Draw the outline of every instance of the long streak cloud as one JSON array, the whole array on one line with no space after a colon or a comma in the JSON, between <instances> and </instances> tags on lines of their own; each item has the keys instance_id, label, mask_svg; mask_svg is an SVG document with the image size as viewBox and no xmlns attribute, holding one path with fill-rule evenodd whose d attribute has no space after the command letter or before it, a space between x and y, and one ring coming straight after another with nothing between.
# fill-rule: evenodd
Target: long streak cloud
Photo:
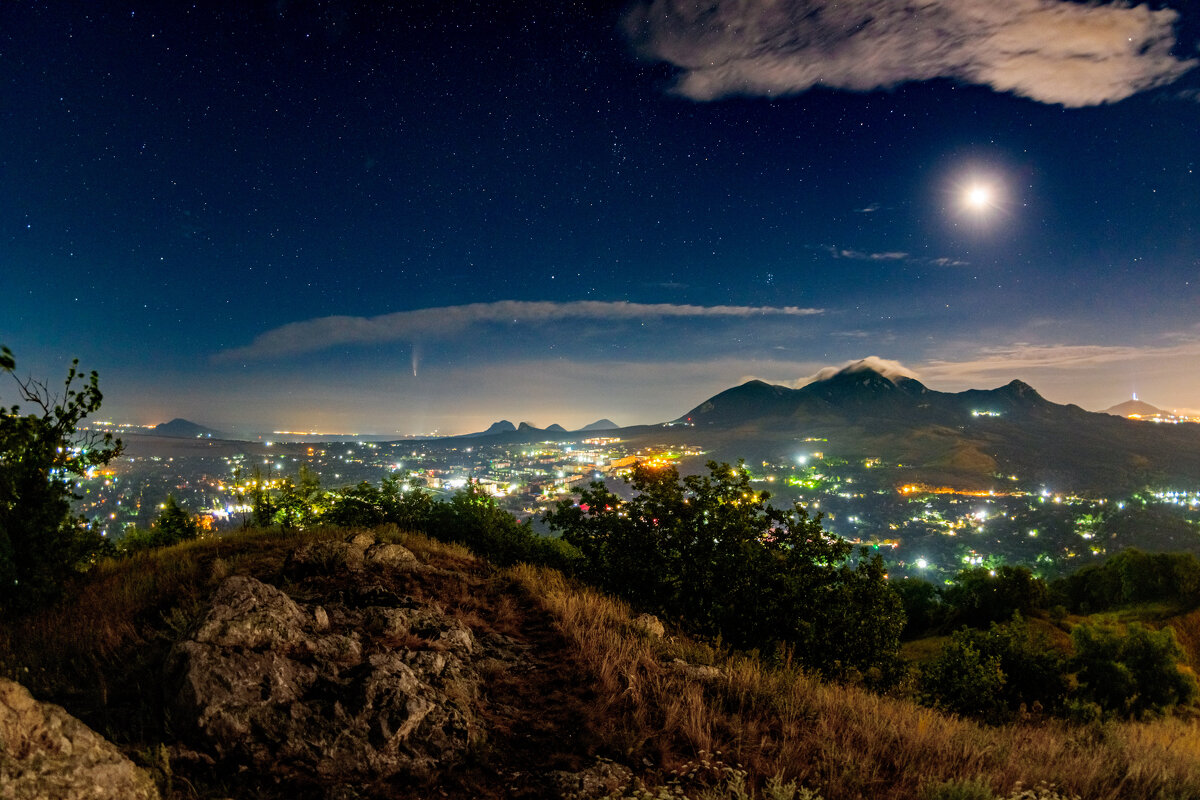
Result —
<instances>
[{"instance_id":1,"label":"long streak cloud","mask_svg":"<svg viewBox=\"0 0 1200 800\"><path fill-rule=\"evenodd\" d=\"M934 0L904 3L886 0L645 0L632 6L623 19L624 32L643 56L672 64L682 70L674 90L694 100L707 101L730 95L776 96L803 92L815 86L862 91L939 78L986 86L1049 104L1078 107L1119 101L1135 93L1173 82L1197 63L1172 56L1178 12L1119 2L1103 4L1050 0Z\"/></svg>"},{"instance_id":2,"label":"long streak cloud","mask_svg":"<svg viewBox=\"0 0 1200 800\"><path fill-rule=\"evenodd\" d=\"M248 346L222 351L214 356L214 362L229 362L287 356L322 350L341 345L363 345L399 341L424 341L447 338L480 324L537 324L569 320L623 321L674 318L752 318L774 316L808 316L822 313L822 309L791 306L710 306L587 301L560 302L501 301L406 311L371 317L335 316L316 318L283 325L259 335Z\"/></svg>"}]
</instances>

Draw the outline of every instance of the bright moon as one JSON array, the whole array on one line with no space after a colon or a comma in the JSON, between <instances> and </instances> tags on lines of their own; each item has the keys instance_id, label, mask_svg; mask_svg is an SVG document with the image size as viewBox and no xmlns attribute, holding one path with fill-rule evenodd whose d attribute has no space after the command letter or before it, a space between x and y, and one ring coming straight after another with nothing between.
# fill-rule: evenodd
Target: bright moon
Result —
<instances>
[{"instance_id":1,"label":"bright moon","mask_svg":"<svg viewBox=\"0 0 1200 800\"><path fill-rule=\"evenodd\" d=\"M976 185L969 188L966 193L965 198L966 204L971 208L975 210L983 210L987 208L992 204L993 196L992 191L988 187L981 185Z\"/></svg>"}]
</instances>

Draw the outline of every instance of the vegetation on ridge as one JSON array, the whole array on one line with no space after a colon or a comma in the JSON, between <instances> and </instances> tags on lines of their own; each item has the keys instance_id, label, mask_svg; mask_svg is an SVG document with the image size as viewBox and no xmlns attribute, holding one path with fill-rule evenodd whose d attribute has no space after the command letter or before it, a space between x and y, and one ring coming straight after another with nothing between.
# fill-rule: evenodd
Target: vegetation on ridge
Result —
<instances>
[{"instance_id":1,"label":"vegetation on ridge","mask_svg":"<svg viewBox=\"0 0 1200 800\"><path fill-rule=\"evenodd\" d=\"M632 797L909 798L1091 798L1200 796L1200 768L1189 755L1200 747L1198 725L1175 718L1133 723L1194 702L1198 688L1173 629L1077 622L1067 645L1051 644L1032 619L1057 602L1056 624L1066 629L1066 611L1166 600L1190 609L1200 598L1200 565L1195 558L1128 553L1048 586L1022 568L966 571L944 592L912 580L893 590L877 557L849 565L850 545L828 534L799 505L787 512L770 506L743 468L710 462L708 475L680 478L675 469L636 469L628 501L597 483L548 515L563 539L538 537L473 485L444 502L394 480L325 492L311 472L253 497L255 521L274 528L200 540L193 520L170 499L153 530L121 561L95 558L97 550L76 550L88 529L69 515L67 476L93 458L115 456L120 444L107 439L92 453L71 443L75 423L100 404L98 386L73 391L72 368L63 401L52 401L38 384L20 383L24 395L42 399L43 416L3 413L3 532L9 553L29 554L30 541L12 522L30 496L13 488L37 485L53 514L31 518L49 545L30 592L9 595L9 606L25 612L0 629L0 671L63 705L136 754L176 796L279 796L283 789L237 776L172 775L170 727L158 688L166 652L196 621L205 597L229 574L250 574L296 593L312 589L289 575L284 562L299 542L345 537L346 527L383 525L376 537L409 545L434 571L372 576L445 605L470 628L502 633L528 646L543 670L491 676L493 741L480 744L472 762L448 780L458 796L497 796L507 775L577 767L597 755L640 766ZM924 633L964 624L926 664L907 675L896 654L906 608ZM635 623L625 600L703 638L657 638ZM85 556L96 566L57 606L42 608ZM345 564L331 558L318 579L328 591L351 579ZM526 723L539 731L530 744L512 733ZM386 796L414 797L421 787L390 787ZM860 684L891 688L891 696L863 691ZM12 371L12 355L4 349L0 367ZM577 735L555 744L567 728Z\"/></svg>"},{"instance_id":2,"label":"vegetation on ridge","mask_svg":"<svg viewBox=\"0 0 1200 800\"><path fill-rule=\"evenodd\" d=\"M77 359L69 369L61 395L53 393L45 382L15 377L16 361L8 347L0 347L0 372L12 373L21 402L33 407L32 413L23 413L20 404L0 408L0 614L28 609L54 598L77 567L92 561L103 547L103 540L84 520L72 514L72 480L93 468L108 463L122 451L122 443L108 434L77 437L78 423L99 408L102 398L95 370L86 379L78 370Z\"/></svg>"}]
</instances>

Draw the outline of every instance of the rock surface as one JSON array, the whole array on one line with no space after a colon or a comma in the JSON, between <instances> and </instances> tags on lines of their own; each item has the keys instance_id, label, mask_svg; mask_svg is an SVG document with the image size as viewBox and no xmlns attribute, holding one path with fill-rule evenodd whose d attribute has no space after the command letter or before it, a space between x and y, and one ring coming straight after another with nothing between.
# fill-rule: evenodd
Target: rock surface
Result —
<instances>
[{"instance_id":1,"label":"rock surface","mask_svg":"<svg viewBox=\"0 0 1200 800\"><path fill-rule=\"evenodd\" d=\"M25 688L12 681L0 679L0 796L6 800L109 800L157 800L159 793L150 777L125 757L117 748L59 706L36 701Z\"/></svg>"},{"instance_id":2,"label":"rock surface","mask_svg":"<svg viewBox=\"0 0 1200 800\"><path fill-rule=\"evenodd\" d=\"M476 644L471 630L431 605L422 605L375 585L358 588L353 595L309 607L297 603L280 590L247 576L232 576L222 583L193 633L173 647L166 667L175 724L188 729L188 737L199 752L218 760L300 779L331 781L367 781L395 776L425 776L459 761L479 729L474 704L480 678L469 662ZM359 542L331 543L363 553Z\"/></svg>"},{"instance_id":3,"label":"rock surface","mask_svg":"<svg viewBox=\"0 0 1200 800\"><path fill-rule=\"evenodd\" d=\"M624 793L633 780L633 773L628 767L611 761L599 760L594 766L577 772L556 771L548 776L559 797L569 800L590 800Z\"/></svg>"},{"instance_id":4,"label":"rock surface","mask_svg":"<svg viewBox=\"0 0 1200 800\"><path fill-rule=\"evenodd\" d=\"M710 681L724 678L725 674L722 670L716 667L707 665L694 665L687 662L682 659L674 659L672 666L679 671L691 679L701 681Z\"/></svg>"},{"instance_id":5,"label":"rock surface","mask_svg":"<svg viewBox=\"0 0 1200 800\"><path fill-rule=\"evenodd\" d=\"M662 638L665 634L665 627L661 621L654 615L647 613L642 613L633 619L633 626L651 638Z\"/></svg>"}]
</instances>

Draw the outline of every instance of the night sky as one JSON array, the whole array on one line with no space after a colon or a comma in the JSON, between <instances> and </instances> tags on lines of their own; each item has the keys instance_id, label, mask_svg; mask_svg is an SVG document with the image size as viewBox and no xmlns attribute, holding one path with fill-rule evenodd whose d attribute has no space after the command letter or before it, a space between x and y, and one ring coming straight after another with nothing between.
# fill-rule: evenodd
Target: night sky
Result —
<instances>
[{"instance_id":1,"label":"night sky","mask_svg":"<svg viewBox=\"0 0 1200 800\"><path fill-rule=\"evenodd\" d=\"M1092 4L1055 0L942 0L915 14L892 0L718 0L714 2L356 2L4 2L0 3L0 340L15 351L20 372L58 380L72 357L101 372L105 419L153 424L178 416L225 429L397 433L476 431L498 418L577 427L604 416L626 425L667 420L749 376L790 384L827 367L870 356L893 361L935 389L993 388L1020 377L1054 400L1099 410L1137 395L1162 408L1200 408L1200 3Z\"/></svg>"}]
</instances>

